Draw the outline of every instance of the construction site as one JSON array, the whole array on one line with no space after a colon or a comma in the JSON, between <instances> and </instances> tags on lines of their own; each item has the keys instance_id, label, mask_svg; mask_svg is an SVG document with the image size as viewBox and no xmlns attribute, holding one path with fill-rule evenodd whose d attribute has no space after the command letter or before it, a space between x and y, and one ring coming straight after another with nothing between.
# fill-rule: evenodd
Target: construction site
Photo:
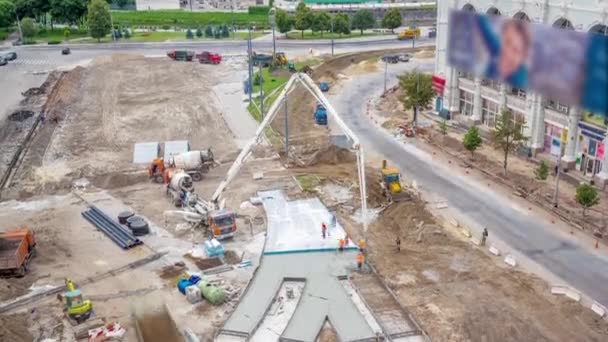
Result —
<instances>
[{"instance_id":1,"label":"construction site","mask_svg":"<svg viewBox=\"0 0 608 342\"><path fill-rule=\"evenodd\" d=\"M248 71L246 58L234 58L210 65L124 54L100 57L66 71L52 71L44 83L24 93L20 106L1 122L0 262L7 272L0 280L0 341L143 341L147 342L210 341L607 341L608 321L576 302L550 293L551 285L536 275L510 267L464 237L455 226L436 214L437 209L424 200L416 186L362 144L331 105L331 98L357 76L383 70L382 51L319 57L323 61L309 74L294 72L256 130L244 135L234 124L248 118L240 77ZM414 59L432 59L434 47L393 51L412 54ZM327 126L316 123L314 112L320 103L327 111ZM329 83L329 92L319 91L318 82ZM377 107L379 112L393 108L394 104ZM10 263L15 249L19 264ZM167 151L182 142L176 154Z\"/></svg>"}]
</instances>

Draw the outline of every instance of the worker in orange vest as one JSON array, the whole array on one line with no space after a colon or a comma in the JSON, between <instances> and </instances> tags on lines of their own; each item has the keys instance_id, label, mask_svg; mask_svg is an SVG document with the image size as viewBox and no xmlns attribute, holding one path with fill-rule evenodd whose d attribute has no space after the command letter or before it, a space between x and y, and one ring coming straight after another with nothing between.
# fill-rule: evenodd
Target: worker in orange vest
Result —
<instances>
[{"instance_id":1,"label":"worker in orange vest","mask_svg":"<svg viewBox=\"0 0 608 342\"><path fill-rule=\"evenodd\" d=\"M359 246L360 252L364 252L365 248L365 241L362 239L360 239L359 242Z\"/></svg>"},{"instance_id":2,"label":"worker in orange vest","mask_svg":"<svg viewBox=\"0 0 608 342\"><path fill-rule=\"evenodd\" d=\"M357 266L359 270L361 270L364 259L363 253L359 252L357 255Z\"/></svg>"},{"instance_id":3,"label":"worker in orange vest","mask_svg":"<svg viewBox=\"0 0 608 342\"><path fill-rule=\"evenodd\" d=\"M327 228L324 222L323 222L321 226L323 240L324 239L326 238L326 234Z\"/></svg>"},{"instance_id":4,"label":"worker in orange vest","mask_svg":"<svg viewBox=\"0 0 608 342\"><path fill-rule=\"evenodd\" d=\"M343 239L339 239L339 251L342 252L343 252L345 243L345 240Z\"/></svg>"}]
</instances>

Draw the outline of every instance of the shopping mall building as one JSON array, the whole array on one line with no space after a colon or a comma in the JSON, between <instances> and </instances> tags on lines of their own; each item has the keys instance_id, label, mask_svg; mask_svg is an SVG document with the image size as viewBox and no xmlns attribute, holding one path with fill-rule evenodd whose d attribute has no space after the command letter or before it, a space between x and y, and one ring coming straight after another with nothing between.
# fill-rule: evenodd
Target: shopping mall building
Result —
<instances>
[{"instance_id":1,"label":"shopping mall building","mask_svg":"<svg viewBox=\"0 0 608 342\"><path fill-rule=\"evenodd\" d=\"M445 82L443 92L436 98L435 107L436 113L459 121L477 125L489 131L495 124L497 116L501 108L509 108L514 114L514 119L525 122L524 133L528 137L527 152L535 155L539 153L554 160L561 157L561 164L565 170L575 169L597 182L607 182L608 173L608 159L608 139L606 139L606 123L603 117L578 108L565 106L558 101L508 86L499 82L487 80L464 73L447 66L447 50L449 25L448 21L450 9L472 11L489 15L497 15L549 25L563 29L603 34L608 35L608 0L439 0L438 4L435 78Z\"/></svg>"}]
</instances>

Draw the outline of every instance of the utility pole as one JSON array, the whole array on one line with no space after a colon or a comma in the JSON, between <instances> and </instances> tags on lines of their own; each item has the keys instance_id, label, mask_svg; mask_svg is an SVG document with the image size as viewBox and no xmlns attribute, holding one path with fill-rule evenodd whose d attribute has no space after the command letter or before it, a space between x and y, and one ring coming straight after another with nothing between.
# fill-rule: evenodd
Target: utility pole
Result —
<instances>
[{"instance_id":1,"label":"utility pole","mask_svg":"<svg viewBox=\"0 0 608 342\"><path fill-rule=\"evenodd\" d=\"M558 208L559 200L558 201L559 191L559 183L561 172L560 161L561 163L561 146L560 148L560 153L559 153L556 161L557 169L555 187L554 197L553 202L554 208Z\"/></svg>"},{"instance_id":2,"label":"utility pole","mask_svg":"<svg viewBox=\"0 0 608 342\"><path fill-rule=\"evenodd\" d=\"M249 80L248 84L249 102L252 107L253 105L252 99L253 83L253 75L252 54L252 40L251 29L249 26L248 31L249 29L248 44L248 48L249 66L248 64Z\"/></svg>"},{"instance_id":3,"label":"utility pole","mask_svg":"<svg viewBox=\"0 0 608 342\"><path fill-rule=\"evenodd\" d=\"M414 29L412 43L412 48L415 48L415 44L417 33L417 28L418 30L416 23L417 25L416 16L414 19Z\"/></svg>"},{"instance_id":4,"label":"utility pole","mask_svg":"<svg viewBox=\"0 0 608 342\"><path fill-rule=\"evenodd\" d=\"M263 63L259 63L259 78L260 82L259 87L260 85L260 107L261 121L263 121L264 117L264 103L263 84L263 79L262 75L263 67Z\"/></svg>"},{"instance_id":5,"label":"utility pole","mask_svg":"<svg viewBox=\"0 0 608 342\"><path fill-rule=\"evenodd\" d=\"M387 74L388 62L389 61L385 60L385 65L384 82L384 94L386 94L387 90Z\"/></svg>"},{"instance_id":6,"label":"utility pole","mask_svg":"<svg viewBox=\"0 0 608 342\"><path fill-rule=\"evenodd\" d=\"M272 29L273 48L273 52L272 59L274 63L275 61L276 55L276 51L275 32L275 14L276 12L274 8L271 8L269 11L269 23Z\"/></svg>"},{"instance_id":7,"label":"utility pole","mask_svg":"<svg viewBox=\"0 0 608 342\"><path fill-rule=\"evenodd\" d=\"M233 0L231 2L231 22L232 30L233 40L235 40L235 35L234 18L234 4Z\"/></svg>"},{"instance_id":8,"label":"utility pole","mask_svg":"<svg viewBox=\"0 0 608 342\"><path fill-rule=\"evenodd\" d=\"M334 21L334 15L332 15L331 18L331 50L332 58L334 55L334 24L333 19Z\"/></svg>"},{"instance_id":9,"label":"utility pole","mask_svg":"<svg viewBox=\"0 0 608 342\"><path fill-rule=\"evenodd\" d=\"M285 121L284 119L285 127L285 151L286 161L288 158L288 149L289 145L288 140L289 140L288 123L288 104L287 95L284 99L284 111Z\"/></svg>"},{"instance_id":10,"label":"utility pole","mask_svg":"<svg viewBox=\"0 0 608 342\"><path fill-rule=\"evenodd\" d=\"M116 40L115 33L115 29L113 24L113 20L112 15L110 10L111 31L112 39L114 41Z\"/></svg>"}]
</instances>

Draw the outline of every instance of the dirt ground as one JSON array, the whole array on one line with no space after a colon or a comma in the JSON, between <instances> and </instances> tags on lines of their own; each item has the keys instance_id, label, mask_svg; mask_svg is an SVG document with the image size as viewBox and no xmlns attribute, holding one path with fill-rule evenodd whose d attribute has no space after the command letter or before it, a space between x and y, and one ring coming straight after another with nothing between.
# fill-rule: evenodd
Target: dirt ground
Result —
<instances>
[{"instance_id":1,"label":"dirt ground","mask_svg":"<svg viewBox=\"0 0 608 342\"><path fill-rule=\"evenodd\" d=\"M447 136L441 135L438 129L438 125L434 123L434 129L428 130L429 134L425 135L419 142L425 142L429 144L419 144L423 148L432 152L437 152L437 147L450 153L457 160L461 160L459 165L464 168L473 167L491 175L490 182L498 181L509 186L519 195L552 210L554 193L555 177L552 166L550 168L549 177L544 181L535 180L534 171L538 164L512 154L509 156L507 177L503 173L503 152L493 147L487 138L481 147L476 150L473 157L462 145L462 140L464 133L460 130L450 129ZM608 193L600 191L600 203L589 210L584 218L582 214L582 210L575 200L576 186L563 178L560 182L559 205L557 211L559 215L579 224L584 227L589 235L604 233L604 241L608 241L605 232L608 221L606 214L608 210ZM398 99L403 95L401 89L394 89L387 97L380 99L377 104L376 113L382 123L382 127L394 132L399 125L409 122L412 116L411 111L405 111Z\"/></svg>"},{"instance_id":2,"label":"dirt ground","mask_svg":"<svg viewBox=\"0 0 608 342\"><path fill-rule=\"evenodd\" d=\"M168 59L148 58L132 55L116 55L96 59L86 68L79 67L64 74L59 80L49 96L44 111L47 118L43 129L37 134L11 187L18 197L70 187L69 180L87 176L95 185L103 187L129 185L146 179L134 174L123 174L134 169L132 162L133 145L138 142L178 140L189 140L193 149L213 148L216 155L222 157L237 150L231 139L232 134L226 125L215 97L200 96L210 92L214 82L214 70L209 66L196 63L176 63ZM59 118L56 125L51 119L55 117Z\"/></svg>"}]
</instances>

